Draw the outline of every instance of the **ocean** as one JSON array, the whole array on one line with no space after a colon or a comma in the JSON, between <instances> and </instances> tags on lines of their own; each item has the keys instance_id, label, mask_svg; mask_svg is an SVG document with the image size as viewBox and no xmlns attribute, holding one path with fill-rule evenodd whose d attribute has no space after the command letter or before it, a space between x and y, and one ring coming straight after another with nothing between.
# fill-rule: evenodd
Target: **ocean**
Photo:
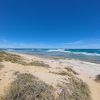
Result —
<instances>
[{"instance_id":1,"label":"ocean","mask_svg":"<svg viewBox=\"0 0 100 100\"><path fill-rule=\"evenodd\" d=\"M49 56L55 56L67 58L74 59L78 59L84 61L95 63L96 63L100 64L100 49L65 49L67 48L63 49L51 49L53 48L44 49L40 48L42 49L38 48L40 49L36 48L26 48L28 49L24 48L25 49L21 48L15 48L11 49L13 48L9 48L4 50L13 51L14 51L27 54L35 55L46 56L44 57Z\"/></svg>"}]
</instances>

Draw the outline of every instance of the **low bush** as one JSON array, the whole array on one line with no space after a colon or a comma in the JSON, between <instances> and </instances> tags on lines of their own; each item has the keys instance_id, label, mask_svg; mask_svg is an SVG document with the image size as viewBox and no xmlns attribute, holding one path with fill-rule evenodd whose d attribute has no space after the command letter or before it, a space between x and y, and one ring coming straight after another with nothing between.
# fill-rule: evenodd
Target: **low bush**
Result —
<instances>
[{"instance_id":1,"label":"low bush","mask_svg":"<svg viewBox=\"0 0 100 100\"><path fill-rule=\"evenodd\" d=\"M39 66L49 68L50 66L49 65L44 63L45 62L39 61L32 61L34 62L30 62L29 65L35 66Z\"/></svg>"},{"instance_id":2,"label":"low bush","mask_svg":"<svg viewBox=\"0 0 100 100\"><path fill-rule=\"evenodd\" d=\"M16 77L18 78L12 83L10 87L6 93L5 98L4 96L3 100L54 100L53 89L52 87L46 84L42 81L30 74L20 74Z\"/></svg>"},{"instance_id":3,"label":"low bush","mask_svg":"<svg viewBox=\"0 0 100 100\"><path fill-rule=\"evenodd\" d=\"M88 85L80 79L73 77L71 79L70 77L70 81L72 88L72 93L73 91L72 95L75 100L91 100L90 95L90 93Z\"/></svg>"},{"instance_id":4,"label":"low bush","mask_svg":"<svg viewBox=\"0 0 100 100\"><path fill-rule=\"evenodd\" d=\"M73 70L73 69L69 67L65 67L66 70L73 73L73 74L78 75L78 73Z\"/></svg>"},{"instance_id":5,"label":"low bush","mask_svg":"<svg viewBox=\"0 0 100 100\"><path fill-rule=\"evenodd\" d=\"M96 82L100 82L100 74L96 76L95 79Z\"/></svg>"},{"instance_id":6,"label":"low bush","mask_svg":"<svg viewBox=\"0 0 100 100\"><path fill-rule=\"evenodd\" d=\"M26 65L37 66L45 67L49 68L50 66L49 65L44 63L45 62L39 61L35 61L29 62L29 63L24 60L21 56L14 54L9 53L4 51L0 51L0 61L4 61L2 60L7 61L9 61L13 63L16 63L24 65L28 66Z\"/></svg>"},{"instance_id":7,"label":"low bush","mask_svg":"<svg viewBox=\"0 0 100 100\"><path fill-rule=\"evenodd\" d=\"M50 71L49 73L60 75L65 76L65 75L70 77L74 76L72 74L66 71L61 70L61 71L54 72Z\"/></svg>"},{"instance_id":8,"label":"low bush","mask_svg":"<svg viewBox=\"0 0 100 100\"><path fill-rule=\"evenodd\" d=\"M70 83L61 85L60 87L59 85L61 92L59 95L59 98L56 100L91 100L90 93L89 89L86 83L83 82L83 81L76 78L71 78L70 81Z\"/></svg>"},{"instance_id":9,"label":"low bush","mask_svg":"<svg viewBox=\"0 0 100 100\"><path fill-rule=\"evenodd\" d=\"M3 67L4 69L4 64L3 66L0 62L0 71Z\"/></svg>"},{"instance_id":10,"label":"low bush","mask_svg":"<svg viewBox=\"0 0 100 100\"><path fill-rule=\"evenodd\" d=\"M30 74L18 74L17 77L17 79L13 82L12 83L8 90L7 90L5 95L2 100L91 100L90 96L90 92L88 87L86 83L85 83L81 80L77 78L72 77L69 79L69 83L65 83L61 85L58 86L60 87L58 87L60 91L59 90L58 95L59 96L55 97L55 91L53 87L48 85L42 81Z\"/></svg>"}]
</instances>

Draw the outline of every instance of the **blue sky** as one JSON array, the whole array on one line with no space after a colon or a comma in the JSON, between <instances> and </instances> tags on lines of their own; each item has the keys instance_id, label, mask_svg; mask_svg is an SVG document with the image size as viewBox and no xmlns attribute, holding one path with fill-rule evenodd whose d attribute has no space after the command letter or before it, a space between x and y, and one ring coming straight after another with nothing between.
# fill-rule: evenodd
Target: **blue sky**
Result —
<instances>
[{"instance_id":1,"label":"blue sky","mask_svg":"<svg viewBox=\"0 0 100 100\"><path fill-rule=\"evenodd\" d=\"M24 47L31 48L29 47L38 48L50 48L96 48L100 48L100 1L98 0L0 0L0 47Z\"/></svg>"}]
</instances>

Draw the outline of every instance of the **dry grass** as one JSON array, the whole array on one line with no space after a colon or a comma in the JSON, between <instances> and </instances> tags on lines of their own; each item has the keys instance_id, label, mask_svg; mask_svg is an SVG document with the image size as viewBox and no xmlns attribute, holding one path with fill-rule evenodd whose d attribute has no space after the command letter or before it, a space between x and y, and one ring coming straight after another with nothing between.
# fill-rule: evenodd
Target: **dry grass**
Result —
<instances>
[{"instance_id":1,"label":"dry grass","mask_svg":"<svg viewBox=\"0 0 100 100\"><path fill-rule=\"evenodd\" d=\"M24 64L22 65L26 64L26 62L22 60L24 59L20 56L15 54L12 54L4 51L0 51L0 61L9 61L13 63L15 63Z\"/></svg>"},{"instance_id":2,"label":"dry grass","mask_svg":"<svg viewBox=\"0 0 100 100\"><path fill-rule=\"evenodd\" d=\"M96 82L100 82L100 74L96 76L95 79Z\"/></svg>"},{"instance_id":3,"label":"dry grass","mask_svg":"<svg viewBox=\"0 0 100 100\"><path fill-rule=\"evenodd\" d=\"M2 62L3 61L1 57L0 58L0 62Z\"/></svg>"},{"instance_id":4,"label":"dry grass","mask_svg":"<svg viewBox=\"0 0 100 100\"><path fill-rule=\"evenodd\" d=\"M73 93L71 94L73 94L73 98L76 100L91 100L90 95L90 93L88 85L80 79L73 77L69 79L71 80L70 81L72 88Z\"/></svg>"},{"instance_id":5,"label":"dry grass","mask_svg":"<svg viewBox=\"0 0 100 100\"><path fill-rule=\"evenodd\" d=\"M56 60L63 59L67 59L65 57L59 56L50 56L49 58Z\"/></svg>"},{"instance_id":6,"label":"dry grass","mask_svg":"<svg viewBox=\"0 0 100 100\"><path fill-rule=\"evenodd\" d=\"M85 83L81 80L77 79L79 78L71 77L69 80L70 83L64 83L63 85L59 85L58 87L60 90L60 91L57 97L55 97L55 89L51 86L48 85L42 81L30 74L26 74L26 73L24 74L18 74L16 80L14 81L6 92L5 96L1 99L4 100L91 100L90 96L90 92L86 83Z\"/></svg>"},{"instance_id":7,"label":"dry grass","mask_svg":"<svg viewBox=\"0 0 100 100\"><path fill-rule=\"evenodd\" d=\"M50 86L49 86L37 78L30 74L19 74L16 80L12 83L10 87L6 93L6 94L3 98L3 100L54 100L54 98L53 91L54 91L52 87Z\"/></svg>"},{"instance_id":8,"label":"dry grass","mask_svg":"<svg viewBox=\"0 0 100 100\"><path fill-rule=\"evenodd\" d=\"M59 88L60 86L61 93L59 94L59 98L56 100L91 100L89 88L87 84L80 79L79 79L76 77L71 73L69 72L71 71L65 72L67 71L61 71L57 72L49 72L51 73L59 75L63 75L67 77L69 77L69 84L68 82L61 85L58 85Z\"/></svg>"},{"instance_id":9,"label":"dry grass","mask_svg":"<svg viewBox=\"0 0 100 100\"><path fill-rule=\"evenodd\" d=\"M59 75L72 77L73 76L72 73L71 73L67 71L61 70L56 72L52 71L54 72L50 71L48 72L51 73Z\"/></svg>"},{"instance_id":10,"label":"dry grass","mask_svg":"<svg viewBox=\"0 0 100 100\"><path fill-rule=\"evenodd\" d=\"M26 66L30 65L28 66L39 66L49 68L50 66L49 65L44 63L45 62L39 61L35 61L29 62L29 63L24 60L21 56L14 54L9 53L4 51L0 51L0 61L9 61L13 63L16 63L21 64Z\"/></svg>"},{"instance_id":11,"label":"dry grass","mask_svg":"<svg viewBox=\"0 0 100 100\"><path fill-rule=\"evenodd\" d=\"M57 98L55 98L55 89L51 86L48 85L42 81L30 74L25 74L27 73L21 74L17 71L13 74L17 76L17 78L11 84L7 91L5 93L4 98L3 96L2 100L91 100L90 96L90 92L88 87L86 83L85 83L81 80L77 78L73 75L73 73L76 74L71 68L65 68L68 70L61 70L57 72L49 72L51 73L64 76L69 77L69 83L67 82L61 85L59 85L60 90L59 94ZM2 58L2 60L9 61L15 63L19 63L19 64L35 66L40 66L44 67L49 68L49 65L44 63L44 62L35 61L28 63L27 63L19 56L13 54L7 53L2 51L1 53L0 51L0 58ZM100 79L100 75L99 78L97 79Z\"/></svg>"},{"instance_id":12,"label":"dry grass","mask_svg":"<svg viewBox=\"0 0 100 100\"><path fill-rule=\"evenodd\" d=\"M73 77L72 79L72 76L70 80L69 81L71 82L66 84L60 85L57 86L60 88L61 92L59 95L59 98L56 100L91 100L90 93L89 89L86 83L85 83L81 80L77 79L79 78L75 78Z\"/></svg>"},{"instance_id":13,"label":"dry grass","mask_svg":"<svg viewBox=\"0 0 100 100\"><path fill-rule=\"evenodd\" d=\"M66 70L73 73L73 74L78 75L78 73L73 70L73 69L69 67L65 67Z\"/></svg>"},{"instance_id":14,"label":"dry grass","mask_svg":"<svg viewBox=\"0 0 100 100\"><path fill-rule=\"evenodd\" d=\"M1 71L3 67L4 69L4 64L3 66L0 62L0 69Z\"/></svg>"},{"instance_id":15,"label":"dry grass","mask_svg":"<svg viewBox=\"0 0 100 100\"><path fill-rule=\"evenodd\" d=\"M50 66L49 65L44 63L45 62L39 61L32 61L34 62L30 62L29 65L35 66L39 66L49 68Z\"/></svg>"},{"instance_id":16,"label":"dry grass","mask_svg":"<svg viewBox=\"0 0 100 100\"><path fill-rule=\"evenodd\" d=\"M17 71L12 74L16 75L21 74L19 73L21 72Z\"/></svg>"}]
</instances>

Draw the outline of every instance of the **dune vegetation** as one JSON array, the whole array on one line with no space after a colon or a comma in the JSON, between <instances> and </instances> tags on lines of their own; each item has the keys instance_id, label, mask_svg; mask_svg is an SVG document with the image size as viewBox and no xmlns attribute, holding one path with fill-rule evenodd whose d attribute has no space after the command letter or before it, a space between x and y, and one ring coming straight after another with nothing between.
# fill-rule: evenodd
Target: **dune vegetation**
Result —
<instances>
[{"instance_id":1,"label":"dune vegetation","mask_svg":"<svg viewBox=\"0 0 100 100\"><path fill-rule=\"evenodd\" d=\"M0 70L5 67L0 63Z\"/></svg>"},{"instance_id":2,"label":"dune vegetation","mask_svg":"<svg viewBox=\"0 0 100 100\"><path fill-rule=\"evenodd\" d=\"M69 80L70 82L69 84L65 83L62 85L58 85L58 88L62 91L57 95L59 96L55 96L55 90L52 86L48 85L44 82L40 80L34 76L30 74L22 73L24 74L17 74L17 78L12 82L10 86L6 92L4 98L3 96L2 100L91 100L90 97L89 92L90 94L90 92L87 85L83 81L78 79L78 78L73 77L72 79L72 76Z\"/></svg>"},{"instance_id":3,"label":"dune vegetation","mask_svg":"<svg viewBox=\"0 0 100 100\"><path fill-rule=\"evenodd\" d=\"M98 75L96 75L95 80L96 82L100 82L100 74Z\"/></svg>"},{"instance_id":4,"label":"dune vegetation","mask_svg":"<svg viewBox=\"0 0 100 100\"><path fill-rule=\"evenodd\" d=\"M0 51L0 62L5 61L9 61L13 63L16 63L21 64L27 66L39 66L48 68L51 67L47 64L46 64L42 61L36 61L26 62L26 60L19 55L14 54L3 51Z\"/></svg>"},{"instance_id":5,"label":"dune vegetation","mask_svg":"<svg viewBox=\"0 0 100 100\"><path fill-rule=\"evenodd\" d=\"M12 81L6 89L4 94L1 98L1 100L91 100L89 88L87 84L77 77L78 74L71 68L63 68L56 71L56 69L52 71L52 69L50 72L50 69L46 69L48 70L48 74L46 77L48 78L49 77L47 76L52 74L53 75L58 77L61 84L59 84L59 81L55 87L51 84L51 85L46 83L45 81L40 79L40 78L35 76L31 73L27 71L27 73L23 71L23 73L19 72L21 71L17 69L16 71L14 68L12 76L15 76L14 80ZM0 51L0 68L1 70L4 66L2 64L3 61L11 62L13 63L17 63L17 65L21 64L22 65L30 67L35 66L39 68L40 67L49 68L53 69L50 66L42 61L33 61L33 60L30 62L26 61L22 56L11 53L6 52L4 51ZM60 79L64 78L65 81L63 83Z\"/></svg>"},{"instance_id":6,"label":"dune vegetation","mask_svg":"<svg viewBox=\"0 0 100 100\"><path fill-rule=\"evenodd\" d=\"M78 73L74 71L71 67L65 67L66 70L73 73L73 74L78 75Z\"/></svg>"},{"instance_id":7,"label":"dune vegetation","mask_svg":"<svg viewBox=\"0 0 100 100\"><path fill-rule=\"evenodd\" d=\"M50 86L46 84L42 81L30 74L26 74L26 73L24 74L18 74L17 79L13 82L12 83L10 87L6 93L5 97L3 97L3 100L54 100L54 96L53 91L54 91L52 87L53 86Z\"/></svg>"}]
</instances>

